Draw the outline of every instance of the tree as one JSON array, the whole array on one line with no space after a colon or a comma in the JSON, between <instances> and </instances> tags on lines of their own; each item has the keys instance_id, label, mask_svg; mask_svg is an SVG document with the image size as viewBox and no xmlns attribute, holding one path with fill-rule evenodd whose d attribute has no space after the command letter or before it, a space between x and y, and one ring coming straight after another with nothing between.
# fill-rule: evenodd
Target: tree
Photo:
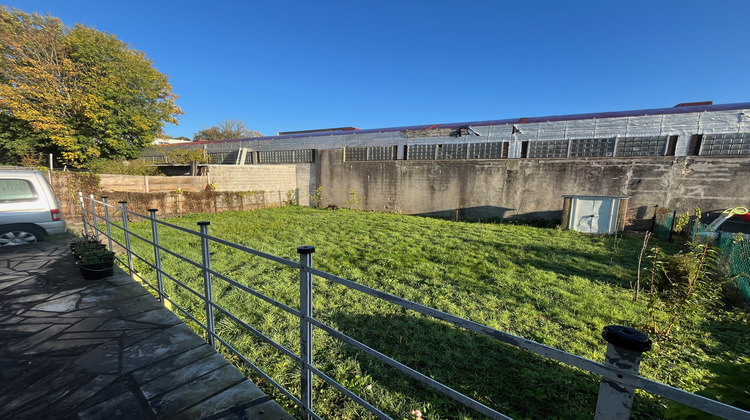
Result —
<instances>
[{"instance_id":1,"label":"tree","mask_svg":"<svg viewBox=\"0 0 750 420\"><path fill-rule=\"evenodd\" d=\"M220 140L259 137L264 137L261 133L256 131L250 130L244 122L236 120L228 119L215 126L205 129L203 129L194 134L194 140Z\"/></svg>"},{"instance_id":2,"label":"tree","mask_svg":"<svg viewBox=\"0 0 750 420\"><path fill-rule=\"evenodd\" d=\"M150 144L166 122L177 123L176 117L183 112L174 103L176 98L166 77L155 69L152 62L141 52L132 49L112 35L78 24L71 29L64 26L59 19L1 7L0 12L0 149L6 152L4 160L16 163L22 154L51 152L61 157L64 162L76 166L85 166L86 162L96 158L129 159L137 157L141 150Z\"/></svg>"}]
</instances>

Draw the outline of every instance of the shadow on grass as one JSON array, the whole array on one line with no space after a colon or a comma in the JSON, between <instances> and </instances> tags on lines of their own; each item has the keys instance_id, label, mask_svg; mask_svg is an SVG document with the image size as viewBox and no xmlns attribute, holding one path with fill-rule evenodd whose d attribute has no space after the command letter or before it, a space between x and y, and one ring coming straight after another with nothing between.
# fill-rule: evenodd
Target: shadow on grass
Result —
<instances>
[{"instance_id":1,"label":"shadow on grass","mask_svg":"<svg viewBox=\"0 0 750 420\"><path fill-rule=\"evenodd\" d=\"M338 330L428 376L494 409L514 418L593 418L597 400L599 377L469 331L458 329L446 323L404 311L402 315L377 316L336 312L328 319ZM429 401L431 409L425 416L433 418L483 418L480 414L465 408L448 397L438 393L348 345L340 343L341 351L347 358L357 358L365 375L370 375L378 385L397 395L413 408ZM661 418L663 413L653 402L637 397L632 418ZM401 417L405 413L388 413Z\"/></svg>"},{"instance_id":2,"label":"shadow on grass","mask_svg":"<svg viewBox=\"0 0 750 420\"><path fill-rule=\"evenodd\" d=\"M477 246L482 247L490 246L510 256L509 260L517 266L529 266L540 270L552 272L562 276L576 276L620 287L629 287L629 281L615 277L613 267L618 266L626 270L632 270L634 278L637 270L637 255L632 256L632 261L621 255L607 255L603 253L587 252L543 245L494 243L480 240L464 240L468 243L473 243Z\"/></svg>"},{"instance_id":3,"label":"shadow on grass","mask_svg":"<svg viewBox=\"0 0 750 420\"><path fill-rule=\"evenodd\" d=\"M734 308L730 312L726 312L721 319L714 318L704 321L701 329L705 329L714 339L715 346L709 351L717 355L728 354L733 358L746 357L750 358L750 347L746 344L750 342L750 308L745 308L743 314L743 309L738 308Z\"/></svg>"}]
</instances>

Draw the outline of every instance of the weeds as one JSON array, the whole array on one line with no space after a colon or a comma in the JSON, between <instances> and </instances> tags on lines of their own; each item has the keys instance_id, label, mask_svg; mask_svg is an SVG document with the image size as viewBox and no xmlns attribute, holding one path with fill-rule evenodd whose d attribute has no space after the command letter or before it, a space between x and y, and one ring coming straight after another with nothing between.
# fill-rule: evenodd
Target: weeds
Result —
<instances>
[{"instance_id":1,"label":"weeds","mask_svg":"<svg viewBox=\"0 0 750 420\"><path fill-rule=\"evenodd\" d=\"M323 201L322 197L323 187L319 185L316 189L315 194L313 195L308 194L308 197L313 204L316 209L319 209L322 202Z\"/></svg>"},{"instance_id":2,"label":"weeds","mask_svg":"<svg viewBox=\"0 0 750 420\"><path fill-rule=\"evenodd\" d=\"M359 197L358 193L352 188L350 187L348 190L348 199L344 202L347 206L349 208L353 208L353 207L358 205L360 202L365 201L365 197Z\"/></svg>"},{"instance_id":3,"label":"weeds","mask_svg":"<svg viewBox=\"0 0 750 420\"><path fill-rule=\"evenodd\" d=\"M285 205L299 205L299 192L296 188L292 190L288 190L286 194L286 198Z\"/></svg>"}]
</instances>

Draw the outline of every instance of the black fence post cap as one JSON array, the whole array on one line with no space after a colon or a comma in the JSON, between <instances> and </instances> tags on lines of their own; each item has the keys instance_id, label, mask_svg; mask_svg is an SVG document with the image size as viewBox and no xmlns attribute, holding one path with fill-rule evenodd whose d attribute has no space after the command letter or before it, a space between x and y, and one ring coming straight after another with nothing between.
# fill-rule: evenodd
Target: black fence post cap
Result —
<instances>
[{"instance_id":1,"label":"black fence post cap","mask_svg":"<svg viewBox=\"0 0 750 420\"><path fill-rule=\"evenodd\" d=\"M602 333L602 337L609 343L626 350L641 352L649 351L652 347L652 342L645 333L639 331L629 327L614 325L604 326Z\"/></svg>"},{"instance_id":2,"label":"black fence post cap","mask_svg":"<svg viewBox=\"0 0 750 420\"><path fill-rule=\"evenodd\" d=\"M210 225L210 221L200 221L196 223L198 224L196 225L201 226L206 226Z\"/></svg>"},{"instance_id":3,"label":"black fence post cap","mask_svg":"<svg viewBox=\"0 0 750 420\"><path fill-rule=\"evenodd\" d=\"M315 252L315 250L314 246L301 246L297 248L298 255L299 254L310 254Z\"/></svg>"},{"instance_id":4,"label":"black fence post cap","mask_svg":"<svg viewBox=\"0 0 750 420\"><path fill-rule=\"evenodd\" d=\"M159 210L157 209L149 209L146 211L151 212L156 212Z\"/></svg>"},{"instance_id":5,"label":"black fence post cap","mask_svg":"<svg viewBox=\"0 0 750 420\"><path fill-rule=\"evenodd\" d=\"M101 199L105 199L104 200L108 199L108 196L101 196Z\"/></svg>"}]
</instances>

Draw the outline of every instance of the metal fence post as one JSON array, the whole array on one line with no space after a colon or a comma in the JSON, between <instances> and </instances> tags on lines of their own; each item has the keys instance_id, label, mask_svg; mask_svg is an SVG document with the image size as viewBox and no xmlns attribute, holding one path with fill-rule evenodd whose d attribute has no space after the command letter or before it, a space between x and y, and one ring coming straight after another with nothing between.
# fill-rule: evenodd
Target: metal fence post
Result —
<instances>
[{"instance_id":1,"label":"metal fence post","mask_svg":"<svg viewBox=\"0 0 750 420\"><path fill-rule=\"evenodd\" d=\"M214 317L213 311L212 294L212 277L210 271L211 266L210 261L208 230L209 221L201 221L197 223L200 227L203 269L205 301L206 307L206 324L209 334L208 336L209 342L214 349L216 348Z\"/></svg>"},{"instance_id":2,"label":"metal fence post","mask_svg":"<svg viewBox=\"0 0 750 420\"><path fill-rule=\"evenodd\" d=\"M127 209L126 207L127 201L120 201L117 203L121 204L122 208L121 213L122 213L123 227L125 237L125 241L128 263L128 267L129 273L132 277L133 271L133 264L131 246L130 237L130 233L128 228L128 224Z\"/></svg>"},{"instance_id":3,"label":"metal fence post","mask_svg":"<svg viewBox=\"0 0 750 420\"><path fill-rule=\"evenodd\" d=\"M308 269L313 267L313 255L315 248L311 246L303 246L296 249L300 256L300 310L301 314L300 323L301 351L300 355L302 360L301 373L301 397L303 418L308 419L312 419L313 407L313 375L310 369L313 363L313 348L312 325L309 321L313 316L313 277Z\"/></svg>"},{"instance_id":4,"label":"metal fence post","mask_svg":"<svg viewBox=\"0 0 750 420\"><path fill-rule=\"evenodd\" d=\"M78 191L78 196L81 209L81 214L84 231L85 235L88 236L88 226L85 207L83 196L83 193L80 191Z\"/></svg>"},{"instance_id":5,"label":"metal fence post","mask_svg":"<svg viewBox=\"0 0 750 420\"><path fill-rule=\"evenodd\" d=\"M104 211L106 228L109 248L111 252L113 249L113 245L112 238L110 221L109 217L108 202L108 196L102 196L101 198L104 203Z\"/></svg>"},{"instance_id":6,"label":"metal fence post","mask_svg":"<svg viewBox=\"0 0 750 420\"><path fill-rule=\"evenodd\" d=\"M622 326L612 325L604 327L602 334L603 338L609 343L606 351L605 364L619 369L625 372L638 374L642 353L651 349L652 342L647 335L637 330ZM628 386L611 379L602 378L599 391L595 419L600 420L610 419L615 420L624 420L629 419L636 387Z\"/></svg>"},{"instance_id":7,"label":"metal fence post","mask_svg":"<svg viewBox=\"0 0 750 420\"><path fill-rule=\"evenodd\" d=\"M92 231L98 241L100 238L98 225L98 221L96 211L96 202L94 196L94 194L90 194L89 197L91 201L92 213Z\"/></svg>"},{"instance_id":8,"label":"metal fence post","mask_svg":"<svg viewBox=\"0 0 750 420\"><path fill-rule=\"evenodd\" d=\"M157 274L157 283L159 298L162 304L166 306L164 291L162 271L160 248L159 249L158 226L156 216L157 209L148 209L150 215L152 227L152 237L154 245L155 263Z\"/></svg>"}]
</instances>

